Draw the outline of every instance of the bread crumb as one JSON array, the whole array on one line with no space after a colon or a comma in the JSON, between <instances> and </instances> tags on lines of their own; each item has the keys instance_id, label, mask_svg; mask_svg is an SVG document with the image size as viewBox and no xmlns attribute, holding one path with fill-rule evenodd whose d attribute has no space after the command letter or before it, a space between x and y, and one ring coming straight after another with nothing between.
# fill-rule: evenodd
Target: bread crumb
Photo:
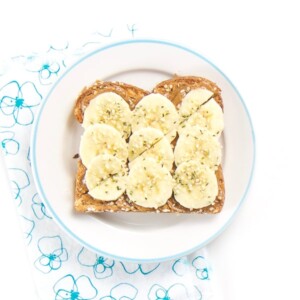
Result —
<instances>
[{"instance_id":1,"label":"bread crumb","mask_svg":"<svg viewBox=\"0 0 300 300\"><path fill-rule=\"evenodd\" d=\"M95 211L95 207L92 206L88 206L87 208L87 212L94 212Z\"/></svg>"}]
</instances>

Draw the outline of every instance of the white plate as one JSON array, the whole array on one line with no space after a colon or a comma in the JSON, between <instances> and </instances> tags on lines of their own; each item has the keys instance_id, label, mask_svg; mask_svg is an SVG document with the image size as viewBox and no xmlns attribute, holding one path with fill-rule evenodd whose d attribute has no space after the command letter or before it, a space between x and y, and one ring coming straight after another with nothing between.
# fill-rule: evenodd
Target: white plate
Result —
<instances>
[{"instance_id":1,"label":"white plate","mask_svg":"<svg viewBox=\"0 0 300 300\"><path fill-rule=\"evenodd\" d=\"M161 261L176 258L190 253L203 246L218 236L229 223L239 208L246 195L251 180L254 163L254 136L250 118L242 98L231 82L219 69L198 53L181 46L167 42L151 40L131 40L104 47L90 54L79 61L64 74L53 87L48 96L42 104L34 125L31 143L31 157L34 179L39 193L56 221L67 233L84 246L96 252L116 259L140 262ZM223 163L226 192L225 206L219 215L180 215L127 213L90 215L74 213L73 207L74 189L74 181L76 170L76 162L73 158L74 154L78 153L79 139L82 130L73 117L73 109L75 100L82 88L92 83L97 79L123 81L150 90L159 82L172 76L174 74L203 76L215 82L221 87L225 110L224 152Z\"/></svg>"}]
</instances>

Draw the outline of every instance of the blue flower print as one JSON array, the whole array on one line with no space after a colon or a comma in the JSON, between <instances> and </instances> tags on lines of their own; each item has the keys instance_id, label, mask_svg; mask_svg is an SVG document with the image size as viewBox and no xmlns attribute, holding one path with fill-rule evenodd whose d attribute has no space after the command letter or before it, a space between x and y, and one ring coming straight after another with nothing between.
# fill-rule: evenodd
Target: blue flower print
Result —
<instances>
[{"instance_id":1,"label":"blue flower print","mask_svg":"<svg viewBox=\"0 0 300 300\"><path fill-rule=\"evenodd\" d=\"M11 131L4 131L0 132L0 144L3 151L4 155L14 155L18 153L20 148L20 145L18 141L16 140L15 139L15 133Z\"/></svg>"},{"instance_id":2,"label":"blue flower print","mask_svg":"<svg viewBox=\"0 0 300 300\"><path fill-rule=\"evenodd\" d=\"M21 192L30 185L30 182L28 174L23 170L18 168L9 168L8 171L10 180L12 185L12 189L13 195L17 205L20 206L22 203L22 197Z\"/></svg>"},{"instance_id":3,"label":"blue flower print","mask_svg":"<svg viewBox=\"0 0 300 300\"><path fill-rule=\"evenodd\" d=\"M24 216L21 216L23 220L24 234L25 239L27 240L27 244L29 245L31 243L32 239L32 233L35 227L35 222L32 220Z\"/></svg>"},{"instance_id":4,"label":"blue flower print","mask_svg":"<svg viewBox=\"0 0 300 300\"><path fill-rule=\"evenodd\" d=\"M181 277L185 275L189 268L189 261L185 258L181 258L179 259L178 259L173 263L172 268L173 272L177 275Z\"/></svg>"},{"instance_id":5,"label":"blue flower print","mask_svg":"<svg viewBox=\"0 0 300 300\"><path fill-rule=\"evenodd\" d=\"M17 124L24 126L32 124L34 119L32 108L38 106L42 98L41 94L38 91L33 82L27 81L21 85L16 81L12 81L0 88L0 126L6 128L10 128Z\"/></svg>"},{"instance_id":6,"label":"blue flower print","mask_svg":"<svg viewBox=\"0 0 300 300\"><path fill-rule=\"evenodd\" d=\"M68 260L68 252L63 246L62 240L61 240L60 236L46 236L38 239L38 249L41 254L35 261L34 264L37 269L45 274L49 273L53 270L57 270L61 267L62 263Z\"/></svg>"},{"instance_id":7,"label":"blue flower print","mask_svg":"<svg viewBox=\"0 0 300 300\"><path fill-rule=\"evenodd\" d=\"M28 71L37 73L40 84L45 85L47 85L52 84L57 77L59 72L60 72L61 68L59 63L55 61L45 60L38 57L36 57L30 64L30 69L27 69Z\"/></svg>"},{"instance_id":8,"label":"blue flower print","mask_svg":"<svg viewBox=\"0 0 300 300\"><path fill-rule=\"evenodd\" d=\"M40 83L43 84L50 84L54 81L50 80L52 79L54 75L57 76L59 71L60 71L60 65L56 62L45 62L41 67L39 71L38 69Z\"/></svg>"},{"instance_id":9,"label":"blue flower print","mask_svg":"<svg viewBox=\"0 0 300 300\"><path fill-rule=\"evenodd\" d=\"M194 286L196 291L196 299L198 300L202 300L203 298L203 296L201 290L196 286Z\"/></svg>"},{"instance_id":10,"label":"blue flower print","mask_svg":"<svg viewBox=\"0 0 300 300\"><path fill-rule=\"evenodd\" d=\"M43 202L41 202L37 193L32 197L32 204L31 206L34 214L37 219L40 220L44 219L45 217L51 219L53 218L47 214L47 211L45 206Z\"/></svg>"},{"instance_id":11,"label":"blue flower print","mask_svg":"<svg viewBox=\"0 0 300 300\"><path fill-rule=\"evenodd\" d=\"M136 24L130 24L132 25L127 24L127 28L130 33L131 33L132 37L134 37L136 30L137 32Z\"/></svg>"},{"instance_id":12,"label":"blue flower print","mask_svg":"<svg viewBox=\"0 0 300 300\"><path fill-rule=\"evenodd\" d=\"M137 272L139 272L144 275L147 275L151 273L157 269L160 265L159 263L140 264L132 263L128 263L120 262L125 272L129 274L133 274Z\"/></svg>"},{"instance_id":13,"label":"blue flower print","mask_svg":"<svg viewBox=\"0 0 300 300\"><path fill-rule=\"evenodd\" d=\"M185 258L182 258L178 259L173 263L172 268L173 272L177 275L181 277L185 275L190 269L191 265L195 271L195 274L198 279L203 280L208 280L209 278L209 274L205 258L202 256L198 256L193 259L191 263Z\"/></svg>"},{"instance_id":14,"label":"blue flower print","mask_svg":"<svg viewBox=\"0 0 300 300\"><path fill-rule=\"evenodd\" d=\"M55 44L50 45L48 50L47 53L52 52L62 52L66 51L69 47L69 42L64 40L60 40L62 41L56 41Z\"/></svg>"},{"instance_id":15,"label":"blue flower print","mask_svg":"<svg viewBox=\"0 0 300 300\"><path fill-rule=\"evenodd\" d=\"M89 277L82 275L75 279L73 275L67 274L56 282L53 287L53 290L55 294L55 300L89 300L93 299L97 296L98 292L94 285L92 283Z\"/></svg>"},{"instance_id":16,"label":"blue flower print","mask_svg":"<svg viewBox=\"0 0 300 300\"><path fill-rule=\"evenodd\" d=\"M202 256L198 256L192 260L192 265L196 270L196 276L201 280L209 280L209 274L206 261L204 257Z\"/></svg>"},{"instance_id":17,"label":"blue flower print","mask_svg":"<svg viewBox=\"0 0 300 300\"><path fill-rule=\"evenodd\" d=\"M167 289L162 286L158 284L154 284L150 289L148 295L148 299L151 300L177 300L190 299L189 294L186 287L182 284L180 283L176 283L172 285Z\"/></svg>"},{"instance_id":18,"label":"blue flower print","mask_svg":"<svg viewBox=\"0 0 300 300\"><path fill-rule=\"evenodd\" d=\"M111 37L113 30L113 28L101 32L97 31L91 34L91 35L88 39L88 41L83 44L82 47L83 48L89 46L94 46L94 47L98 44L99 44L103 43L103 39ZM81 49L77 49L77 54L79 53L78 50L80 50Z\"/></svg>"},{"instance_id":19,"label":"blue flower print","mask_svg":"<svg viewBox=\"0 0 300 300\"><path fill-rule=\"evenodd\" d=\"M83 266L89 267L93 269L94 275L97 279L102 279L110 277L113 273L113 269L115 262L115 261L96 254L89 251L83 247L80 251L77 256L78 262Z\"/></svg>"},{"instance_id":20,"label":"blue flower print","mask_svg":"<svg viewBox=\"0 0 300 300\"><path fill-rule=\"evenodd\" d=\"M111 28L105 32L96 31L95 34L100 36L101 37L108 38L112 36L113 28Z\"/></svg>"},{"instance_id":21,"label":"blue flower print","mask_svg":"<svg viewBox=\"0 0 300 300\"><path fill-rule=\"evenodd\" d=\"M136 288L132 285L128 283L120 283L112 288L110 292L110 295L108 296L101 297L100 300L132 300L136 299L138 292L137 288Z\"/></svg>"},{"instance_id":22,"label":"blue flower print","mask_svg":"<svg viewBox=\"0 0 300 300\"><path fill-rule=\"evenodd\" d=\"M31 166L30 153L30 147L28 147L27 156L27 161L28 161L30 166Z\"/></svg>"}]
</instances>

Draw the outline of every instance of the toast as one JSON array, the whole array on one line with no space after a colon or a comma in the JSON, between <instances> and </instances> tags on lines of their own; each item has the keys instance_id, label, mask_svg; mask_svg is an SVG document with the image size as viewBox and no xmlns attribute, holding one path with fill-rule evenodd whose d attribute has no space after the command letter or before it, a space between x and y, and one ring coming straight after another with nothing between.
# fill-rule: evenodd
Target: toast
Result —
<instances>
[{"instance_id":1,"label":"toast","mask_svg":"<svg viewBox=\"0 0 300 300\"><path fill-rule=\"evenodd\" d=\"M213 203L208 206L200 208L187 208L179 204L174 198L174 194L169 198L165 204L156 208L145 207L138 205L130 200L125 191L117 200L111 201L104 201L96 199L91 196L85 183L85 177L87 170L83 163L79 157L75 185L75 198L74 207L77 212L141 212L174 213L200 213L215 214L221 212L224 205L225 195L225 188L221 163L215 171L218 185L218 193ZM119 95L128 103L131 111L142 98L151 93L134 86L120 82L110 82L96 81L91 87L84 88L77 99L74 110L74 116L79 123L83 123L84 112L90 101L100 94L106 92L113 92ZM173 78L162 82L156 85L152 92L166 96L176 107L179 107L184 96L191 90L199 88L204 88L212 92L215 100L223 110L223 105L220 88L214 83L205 78L190 76L183 77L175 76ZM175 146L178 138L177 137L172 142Z\"/></svg>"}]
</instances>

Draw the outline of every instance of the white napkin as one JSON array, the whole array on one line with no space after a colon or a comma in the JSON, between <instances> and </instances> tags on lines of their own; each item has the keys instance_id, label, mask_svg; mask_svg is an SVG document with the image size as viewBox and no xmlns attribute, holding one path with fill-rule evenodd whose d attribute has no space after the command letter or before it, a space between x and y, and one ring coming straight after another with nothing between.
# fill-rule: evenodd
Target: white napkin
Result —
<instances>
[{"instance_id":1,"label":"white napkin","mask_svg":"<svg viewBox=\"0 0 300 300\"><path fill-rule=\"evenodd\" d=\"M32 124L39 105L46 95L49 89L66 68L83 55L90 51L120 38L125 39L135 38L135 24L95 32L83 40L57 42L38 52L14 57L0 67L0 143L8 172L15 203L21 220L27 251L32 264L32 270L39 299L46 300L52 299L63 300L87 299L108 300L127 300L140 299L159 300L212 299L213 293L210 280L211 276L211 271L206 258L205 248L200 250L193 254L179 259L161 263L141 264L116 261L87 250L63 232L54 221L44 205L36 191L32 176L30 162L30 133Z\"/></svg>"}]
</instances>

